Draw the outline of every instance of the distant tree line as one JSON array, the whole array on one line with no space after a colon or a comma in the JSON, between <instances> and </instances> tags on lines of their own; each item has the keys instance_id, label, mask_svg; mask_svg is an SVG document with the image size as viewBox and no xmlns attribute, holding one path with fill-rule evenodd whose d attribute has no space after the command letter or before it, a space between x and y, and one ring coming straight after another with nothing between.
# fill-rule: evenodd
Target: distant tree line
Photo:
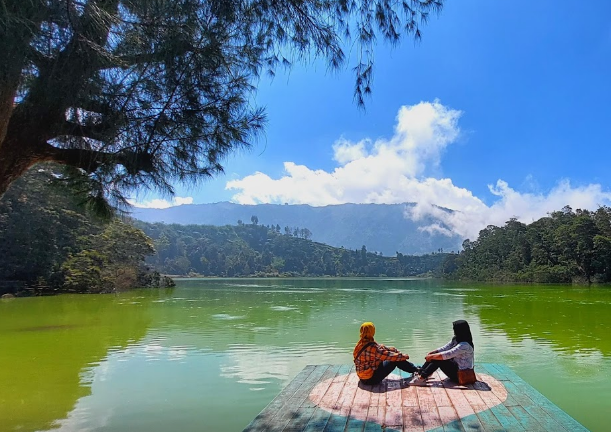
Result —
<instances>
[{"instance_id":1,"label":"distant tree line","mask_svg":"<svg viewBox=\"0 0 611 432\"><path fill-rule=\"evenodd\" d=\"M153 243L142 231L116 218L105 220L92 216L74 199L75 194L72 186L65 184L52 165L41 165L15 182L0 201L0 294L43 294L59 292L109 292L136 287L167 285L173 282L146 268L144 257L154 253Z\"/></svg>"},{"instance_id":2,"label":"distant tree line","mask_svg":"<svg viewBox=\"0 0 611 432\"><path fill-rule=\"evenodd\" d=\"M365 246L358 250L339 248L311 241L309 230L296 228L291 231L287 226L282 234L279 225L271 226L260 225L256 223L249 224L239 223L235 226L179 225L173 224L133 222L154 240L156 253L146 261L162 273L176 275L196 275L226 277L249 276L381 276L397 277L431 274L441 266L447 254L409 256L398 253L396 257L384 257L380 254L368 252Z\"/></svg>"},{"instance_id":3,"label":"distant tree line","mask_svg":"<svg viewBox=\"0 0 611 432\"><path fill-rule=\"evenodd\" d=\"M307 228L293 227L285 226L283 231L284 235L296 237L306 239L310 239L313 233ZM279 224L273 225L266 225L267 229L273 231L277 233L281 233L281 228ZM251 218L252 225L258 225L259 218L254 214ZM243 226L244 222L240 219L238 219L237 224L239 226Z\"/></svg>"},{"instance_id":4,"label":"distant tree line","mask_svg":"<svg viewBox=\"0 0 611 432\"><path fill-rule=\"evenodd\" d=\"M466 240L463 244L463 251L456 255L449 255L443 265L442 272L446 277L462 279L510 281L552 283L583 282L611 282L611 208L602 206L595 211L575 210L567 206L560 211L556 211L528 225L511 218L502 228L491 225L479 232L479 237L474 241Z\"/></svg>"}]
</instances>

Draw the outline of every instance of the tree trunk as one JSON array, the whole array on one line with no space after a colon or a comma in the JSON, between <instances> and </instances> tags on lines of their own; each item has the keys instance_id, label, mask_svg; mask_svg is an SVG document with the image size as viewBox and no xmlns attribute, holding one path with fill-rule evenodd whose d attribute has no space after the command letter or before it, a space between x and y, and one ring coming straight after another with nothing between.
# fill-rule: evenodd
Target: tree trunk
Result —
<instances>
[{"instance_id":1,"label":"tree trunk","mask_svg":"<svg viewBox=\"0 0 611 432\"><path fill-rule=\"evenodd\" d=\"M33 165L39 161L34 152L27 146L21 145L5 140L0 147L0 199L8 189L11 183L22 175Z\"/></svg>"}]
</instances>

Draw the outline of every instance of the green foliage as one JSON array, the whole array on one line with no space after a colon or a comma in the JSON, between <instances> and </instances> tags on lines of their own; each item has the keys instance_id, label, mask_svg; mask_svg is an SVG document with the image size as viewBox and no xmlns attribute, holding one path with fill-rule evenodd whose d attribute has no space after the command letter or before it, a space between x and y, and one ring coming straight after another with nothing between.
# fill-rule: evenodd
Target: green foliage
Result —
<instances>
[{"instance_id":1,"label":"green foliage","mask_svg":"<svg viewBox=\"0 0 611 432\"><path fill-rule=\"evenodd\" d=\"M432 12L441 11L442 0L409 0L397 3L386 0L186 0L164 1L138 0L84 0L77 2L62 0L6 0L0 9L0 50L3 54L0 76L0 197L10 184L36 162L51 160L73 168L69 173L87 187L87 200L93 208L107 209L102 200L109 197L117 204L124 203L123 193L144 185L172 193L172 181L195 181L223 172L222 159L231 151L250 145L263 127L266 117L263 109L253 105L254 84L263 71L273 75L278 67L290 68L295 62L309 63L321 58L332 69L343 67L346 48L354 53L355 99L360 106L371 91L375 43L379 38L396 45L405 35L421 38L420 28Z\"/></svg>"},{"instance_id":2,"label":"green foliage","mask_svg":"<svg viewBox=\"0 0 611 432\"><path fill-rule=\"evenodd\" d=\"M457 256L450 256L444 264L444 274L449 277L465 279L557 283L580 281L589 283L593 281L611 282L611 208L601 207L594 212L586 210L572 210L569 206L527 225L519 222L515 219L509 220L503 227L489 226L480 232L477 240L472 242L467 239L463 244L463 251Z\"/></svg>"},{"instance_id":3,"label":"green foliage","mask_svg":"<svg viewBox=\"0 0 611 432\"><path fill-rule=\"evenodd\" d=\"M32 170L16 182L0 201L0 291L14 291L19 288L28 287L38 292L70 291L75 292L108 292L140 286L152 286L167 285L167 281L156 274L149 274L143 266L145 257L155 252L152 241L141 231L116 219L108 221L91 217L75 202L73 190L63 182L59 182L52 166L41 166L41 169Z\"/></svg>"},{"instance_id":4,"label":"green foliage","mask_svg":"<svg viewBox=\"0 0 611 432\"><path fill-rule=\"evenodd\" d=\"M434 274L448 254L438 254L418 256L406 256L398 253L396 257L386 257L368 252L364 246L359 250L336 248L309 240L311 233L308 229L295 229L298 236L294 236L294 231L288 228L282 234L279 226L268 226L256 224L241 224L234 226L179 225L153 224L134 221L135 226L141 229L154 240L156 253L147 261L162 273L178 275L198 274L205 276L235 277L240 276L382 276L397 277Z\"/></svg>"}]
</instances>

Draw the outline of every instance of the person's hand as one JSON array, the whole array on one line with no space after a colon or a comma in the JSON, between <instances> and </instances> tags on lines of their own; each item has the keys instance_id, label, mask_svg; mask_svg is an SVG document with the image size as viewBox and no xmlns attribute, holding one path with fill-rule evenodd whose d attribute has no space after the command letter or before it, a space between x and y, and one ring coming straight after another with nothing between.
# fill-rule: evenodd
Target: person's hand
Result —
<instances>
[{"instance_id":1,"label":"person's hand","mask_svg":"<svg viewBox=\"0 0 611 432\"><path fill-rule=\"evenodd\" d=\"M433 353L426 356L425 359L428 363L428 361L439 360L443 360L443 358L441 354L437 353Z\"/></svg>"},{"instance_id":2,"label":"person's hand","mask_svg":"<svg viewBox=\"0 0 611 432\"><path fill-rule=\"evenodd\" d=\"M427 356L433 354L437 353L435 352L437 351L430 351L432 352L428 352L427 355Z\"/></svg>"}]
</instances>

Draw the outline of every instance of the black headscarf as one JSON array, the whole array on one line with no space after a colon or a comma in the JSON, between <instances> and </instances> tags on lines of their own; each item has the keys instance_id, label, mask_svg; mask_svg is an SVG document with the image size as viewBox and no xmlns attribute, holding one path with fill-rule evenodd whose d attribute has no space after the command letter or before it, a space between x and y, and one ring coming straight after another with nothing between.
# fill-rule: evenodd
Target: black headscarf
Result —
<instances>
[{"instance_id":1,"label":"black headscarf","mask_svg":"<svg viewBox=\"0 0 611 432\"><path fill-rule=\"evenodd\" d=\"M454 334L453 340L459 343L462 342L466 342L470 344L474 349L473 339L472 341L472 336L468 322L464 320L458 320L453 322L453 326Z\"/></svg>"}]
</instances>

